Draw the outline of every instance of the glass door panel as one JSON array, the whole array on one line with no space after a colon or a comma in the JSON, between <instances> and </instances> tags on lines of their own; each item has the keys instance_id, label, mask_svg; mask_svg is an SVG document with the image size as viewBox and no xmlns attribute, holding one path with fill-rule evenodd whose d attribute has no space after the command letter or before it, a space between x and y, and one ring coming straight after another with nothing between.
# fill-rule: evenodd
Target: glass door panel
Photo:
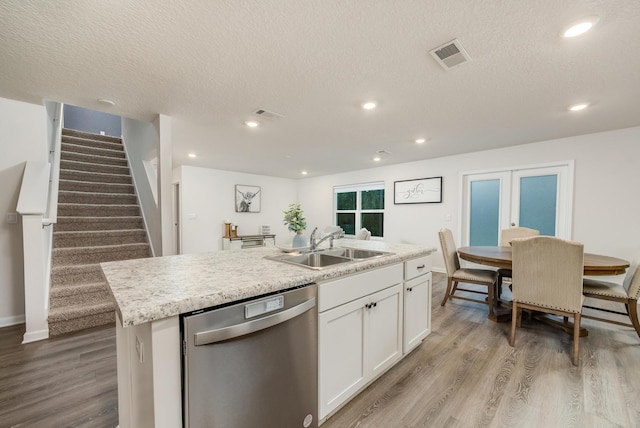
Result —
<instances>
[{"instance_id":1,"label":"glass door panel","mask_svg":"<svg viewBox=\"0 0 640 428\"><path fill-rule=\"evenodd\" d=\"M500 179L494 179L492 180L484 180L472 181L470 184L470 206L469 210L470 214L470 230L469 245L474 246L494 246L498 244L500 204Z\"/></svg>"},{"instance_id":2,"label":"glass door panel","mask_svg":"<svg viewBox=\"0 0 640 428\"><path fill-rule=\"evenodd\" d=\"M557 189L557 185L558 179L557 175L545 175L547 176L525 177L520 177L519 226L539 230L541 235L556 236Z\"/></svg>"}]
</instances>

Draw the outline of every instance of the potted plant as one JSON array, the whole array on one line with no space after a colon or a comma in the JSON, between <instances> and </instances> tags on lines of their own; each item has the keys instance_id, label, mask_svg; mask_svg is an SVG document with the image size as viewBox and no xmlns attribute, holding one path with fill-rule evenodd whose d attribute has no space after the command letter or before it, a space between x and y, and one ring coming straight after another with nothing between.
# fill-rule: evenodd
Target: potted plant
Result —
<instances>
[{"instance_id":1,"label":"potted plant","mask_svg":"<svg viewBox=\"0 0 640 428\"><path fill-rule=\"evenodd\" d=\"M284 217L283 221L284 225L287 225L289 231L293 231L297 234L293 237L292 247L302 247L306 246L306 240L302 233L307 228L306 220L303 215L303 211L300 204L290 204L287 210L284 211Z\"/></svg>"}]
</instances>

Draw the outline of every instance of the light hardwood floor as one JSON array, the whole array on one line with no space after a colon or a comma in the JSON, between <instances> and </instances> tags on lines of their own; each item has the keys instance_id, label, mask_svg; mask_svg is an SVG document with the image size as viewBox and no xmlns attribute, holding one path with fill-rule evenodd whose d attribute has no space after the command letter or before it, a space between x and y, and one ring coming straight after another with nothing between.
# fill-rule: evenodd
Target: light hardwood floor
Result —
<instances>
[{"instance_id":1,"label":"light hardwood floor","mask_svg":"<svg viewBox=\"0 0 640 428\"><path fill-rule=\"evenodd\" d=\"M590 336L581 339L580 367L571 365L571 337L537 322L523 320L523 327L518 329L515 348L508 346L509 323L495 323L486 319L487 306L459 300L449 301L443 309L440 305L446 283L444 275L434 274L433 332L418 348L323 424L322 428L512 427L640 427L640 372L636 365L640 360L640 340L631 328L584 320ZM115 355L115 332L113 328L103 328L26 345L20 345L23 326L0 329L0 427L97 427L114 428L117 424L117 397Z\"/></svg>"}]
</instances>

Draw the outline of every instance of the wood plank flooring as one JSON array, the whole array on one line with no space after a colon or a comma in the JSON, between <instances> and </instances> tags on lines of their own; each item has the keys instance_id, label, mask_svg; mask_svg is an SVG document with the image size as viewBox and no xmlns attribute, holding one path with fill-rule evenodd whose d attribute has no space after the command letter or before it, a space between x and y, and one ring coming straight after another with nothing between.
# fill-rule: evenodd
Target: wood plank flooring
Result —
<instances>
[{"instance_id":1,"label":"wood plank flooring","mask_svg":"<svg viewBox=\"0 0 640 428\"><path fill-rule=\"evenodd\" d=\"M571 337L538 322L523 320L523 327L518 330L514 349L508 345L509 323L495 323L486 319L487 306L459 300L450 300L443 309L440 304L446 284L444 275L434 273L433 332L419 347L323 424L322 428L510 427L640 427L640 340L632 329L590 320L582 320L590 335L581 339L581 367L571 365ZM118 424L115 346L115 328L100 328L21 346L23 325L0 329L0 427L82 427L113 428Z\"/></svg>"},{"instance_id":2,"label":"wood plank flooring","mask_svg":"<svg viewBox=\"0 0 640 428\"><path fill-rule=\"evenodd\" d=\"M98 328L25 345L21 345L24 324L0 329L0 428L13 427L53 428L64 427L103 427L114 428L118 425L115 332L115 327Z\"/></svg>"}]
</instances>

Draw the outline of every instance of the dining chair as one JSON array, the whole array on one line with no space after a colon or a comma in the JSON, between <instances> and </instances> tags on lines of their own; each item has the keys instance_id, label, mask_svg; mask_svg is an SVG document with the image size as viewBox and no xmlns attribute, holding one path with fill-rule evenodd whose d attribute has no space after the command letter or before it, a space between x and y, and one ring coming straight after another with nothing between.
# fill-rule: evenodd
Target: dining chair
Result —
<instances>
[{"instance_id":1,"label":"dining chair","mask_svg":"<svg viewBox=\"0 0 640 428\"><path fill-rule=\"evenodd\" d=\"M640 338L640 323L638 319L638 311L637 306L640 295L640 254L638 254L632 262L624 278L622 285L616 283L588 278L584 278L583 283L583 293L586 297L624 303L627 312L617 311L585 305L586 308L604 311L621 315L625 315L629 317L631 324L622 323L617 321L591 316L583 315L584 317L606 322L633 327Z\"/></svg>"},{"instance_id":2,"label":"dining chair","mask_svg":"<svg viewBox=\"0 0 640 428\"><path fill-rule=\"evenodd\" d=\"M547 236L532 237L515 239L511 243L513 250L512 277L513 281L512 285L513 299L511 334L509 344L514 347L515 341L516 327L521 324L522 308L566 317L573 317L574 321L573 330L573 365L579 365L579 345L581 314L584 298L582 291L582 286L584 255L584 244Z\"/></svg>"},{"instance_id":3,"label":"dining chair","mask_svg":"<svg viewBox=\"0 0 640 428\"><path fill-rule=\"evenodd\" d=\"M510 242L515 239L541 235L539 230L523 227L511 227L513 228L501 229L500 246L506 247L510 246ZM497 298L499 299L502 293L502 289L503 281L506 279L510 281L512 276L512 269L502 268L497 270L498 274L497 289Z\"/></svg>"},{"instance_id":4,"label":"dining chair","mask_svg":"<svg viewBox=\"0 0 640 428\"><path fill-rule=\"evenodd\" d=\"M440 242L448 278L446 292L442 301L441 306L445 306L448 299L452 298L488 304L489 306L489 318L495 320L494 306L496 297L495 290L498 275L496 271L485 269L479 269L461 268L456 247L451 230L444 228L439 231L439 238ZM458 282L487 286L487 301L468 298L463 296L455 295L456 290L484 294L486 294L477 290L458 288Z\"/></svg>"}]
</instances>

